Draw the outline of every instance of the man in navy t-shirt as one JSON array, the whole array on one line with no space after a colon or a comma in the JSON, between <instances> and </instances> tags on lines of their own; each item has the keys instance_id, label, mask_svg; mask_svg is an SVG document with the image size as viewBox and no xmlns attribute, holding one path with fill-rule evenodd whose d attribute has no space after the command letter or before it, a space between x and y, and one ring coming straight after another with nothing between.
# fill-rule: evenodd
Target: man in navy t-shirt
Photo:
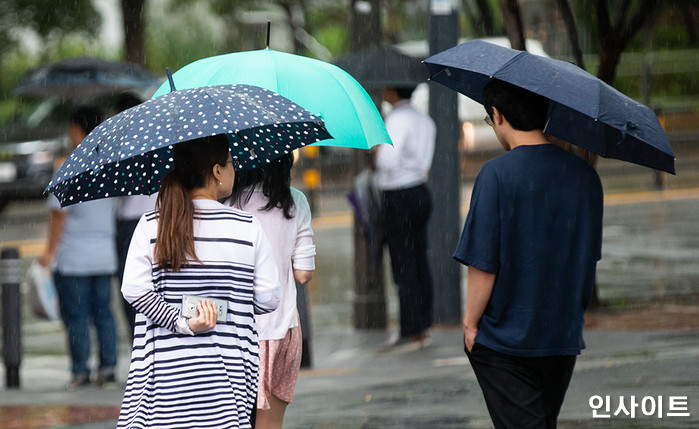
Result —
<instances>
[{"instance_id":1,"label":"man in navy t-shirt","mask_svg":"<svg viewBox=\"0 0 699 429\"><path fill-rule=\"evenodd\" d=\"M595 278L596 263L601 257L603 199L602 187L596 171L580 158L551 143L543 133L549 100L507 83L493 79L484 89L483 102L496 135L507 153L484 164L475 182L469 212L454 258L468 266L468 293L464 320L465 348L484 395L495 428L556 428L557 417L573 371L576 357L584 347L582 336L585 310L589 302Z\"/></svg>"}]
</instances>

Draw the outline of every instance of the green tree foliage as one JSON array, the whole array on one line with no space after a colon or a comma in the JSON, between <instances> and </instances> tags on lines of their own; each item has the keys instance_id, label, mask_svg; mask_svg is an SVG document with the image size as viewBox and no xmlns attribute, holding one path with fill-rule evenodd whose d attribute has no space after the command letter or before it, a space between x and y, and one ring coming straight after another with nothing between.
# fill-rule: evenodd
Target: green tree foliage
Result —
<instances>
[{"instance_id":1,"label":"green tree foliage","mask_svg":"<svg viewBox=\"0 0 699 429\"><path fill-rule=\"evenodd\" d=\"M334 2L323 8L306 8L305 12L306 18L306 30L312 35L336 57L348 52L349 46L349 32L350 24L349 7L343 2Z\"/></svg>"},{"instance_id":2,"label":"green tree foliage","mask_svg":"<svg viewBox=\"0 0 699 429\"><path fill-rule=\"evenodd\" d=\"M503 20L502 13L498 0L462 0L461 4L463 13L462 14L461 24L462 34L466 35L473 38L484 37L491 37L497 35L504 34Z\"/></svg>"},{"instance_id":3,"label":"green tree foliage","mask_svg":"<svg viewBox=\"0 0 699 429\"><path fill-rule=\"evenodd\" d=\"M645 54L649 51L674 51L686 49L696 49L696 21L699 16L699 0L569 0L574 9L577 21L582 32L589 34L592 43L589 49L600 57L592 59L588 67L591 72L604 75L605 80L609 80L619 90L637 99L641 99L643 90L642 70L645 62L651 64L651 76L650 81L651 99L656 98L678 97L699 94L699 74L695 71L696 67L685 66L680 57L674 59L654 58ZM626 30L635 29L629 36L618 64L619 71L600 71L604 44L617 43ZM634 25L634 20L645 10L652 9L652 14L646 17L640 25ZM606 22L600 22L598 10L603 5L607 12ZM677 64L675 71L669 64Z\"/></svg>"},{"instance_id":4,"label":"green tree foliage","mask_svg":"<svg viewBox=\"0 0 699 429\"><path fill-rule=\"evenodd\" d=\"M226 33L225 21L211 10L206 2L195 1L183 3L167 10L153 9L149 10L149 20L146 27L146 64L151 71L164 75L165 68L169 67L173 72L195 60L228 52L225 45Z\"/></svg>"},{"instance_id":5,"label":"green tree foliage","mask_svg":"<svg viewBox=\"0 0 699 429\"><path fill-rule=\"evenodd\" d=\"M699 1L695 0L607 0L610 24L613 28L628 24L628 19L651 3L660 5L645 31L638 32L631 39L628 46L628 51L645 50L649 48L648 43L650 39L653 48L674 49L690 48L693 42L688 36L685 18L696 19L698 13ZM596 12L600 0L570 0L579 26L589 34L591 40L597 41L601 40L600 26ZM590 48L592 53L599 54L601 47L599 43L593 43ZM690 10L688 14L686 8Z\"/></svg>"},{"instance_id":6,"label":"green tree foliage","mask_svg":"<svg viewBox=\"0 0 699 429\"><path fill-rule=\"evenodd\" d=\"M417 40L426 38L426 32L429 26L429 2L408 2L401 0L384 0L383 27L384 39L390 43L397 43L409 40Z\"/></svg>"},{"instance_id":7,"label":"green tree foliage","mask_svg":"<svg viewBox=\"0 0 699 429\"><path fill-rule=\"evenodd\" d=\"M41 38L46 38L53 33L65 34L70 32L81 31L94 35L98 29L100 21L99 16L94 8L91 0L1 0L0 5L0 43L4 52L8 47L15 46L17 41L13 36L13 32L20 28L28 28L34 30Z\"/></svg>"},{"instance_id":8,"label":"green tree foliage","mask_svg":"<svg viewBox=\"0 0 699 429\"><path fill-rule=\"evenodd\" d=\"M50 61L65 57L97 52L99 48L91 41L83 37L75 37L80 33L94 36L99 28L100 18L93 5L91 0L0 0L0 124L5 123L29 106L31 100L20 99L12 96L12 91L21 77L26 71L42 62ZM22 31L32 31L40 38L40 58L32 57L25 52L19 44L20 40L17 36Z\"/></svg>"}]
</instances>

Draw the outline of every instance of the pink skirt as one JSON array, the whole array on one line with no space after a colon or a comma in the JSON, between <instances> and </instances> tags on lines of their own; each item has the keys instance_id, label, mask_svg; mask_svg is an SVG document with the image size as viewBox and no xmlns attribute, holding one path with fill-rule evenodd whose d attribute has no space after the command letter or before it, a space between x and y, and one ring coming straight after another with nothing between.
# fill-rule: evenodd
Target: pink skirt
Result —
<instances>
[{"instance_id":1,"label":"pink skirt","mask_svg":"<svg viewBox=\"0 0 699 429\"><path fill-rule=\"evenodd\" d=\"M287 403L291 403L300 367L302 351L302 334L300 326L288 329L286 337L279 340L259 340L259 352L260 356L259 371L259 384L257 402L257 409L270 409L269 399L272 395Z\"/></svg>"}]
</instances>

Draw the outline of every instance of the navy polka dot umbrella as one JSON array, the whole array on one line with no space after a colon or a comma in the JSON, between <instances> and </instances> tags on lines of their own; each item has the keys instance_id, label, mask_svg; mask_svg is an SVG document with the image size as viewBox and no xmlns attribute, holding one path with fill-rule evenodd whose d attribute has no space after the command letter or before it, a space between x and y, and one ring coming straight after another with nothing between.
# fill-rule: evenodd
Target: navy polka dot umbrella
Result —
<instances>
[{"instance_id":1,"label":"navy polka dot umbrella","mask_svg":"<svg viewBox=\"0 0 699 429\"><path fill-rule=\"evenodd\" d=\"M173 144L213 135L225 134L229 140L234 163L238 169L258 168L296 149L331 137L322 120L286 98L266 89L249 85L220 85L173 91L167 94L147 101L112 117L95 128L70 155L54 176L45 191L54 194L63 206L101 198L140 194L149 195L159 190L161 180L173 167Z\"/></svg>"}]
</instances>

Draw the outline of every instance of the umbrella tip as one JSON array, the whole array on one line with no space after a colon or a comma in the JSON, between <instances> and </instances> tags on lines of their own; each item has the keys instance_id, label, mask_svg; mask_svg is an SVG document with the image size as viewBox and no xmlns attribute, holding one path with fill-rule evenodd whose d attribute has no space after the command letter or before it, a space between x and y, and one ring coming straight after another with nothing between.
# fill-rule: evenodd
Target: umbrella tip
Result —
<instances>
[{"instance_id":1,"label":"umbrella tip","mask_svg":"<svg viewBox=\"0 0 699 429\"><path fill-rule=\"evenodd\" d=\"M271 25L271 21L268 21L267 24L267 29L266 42L266 46L268 50L270 47L270 39Z\"/></svg>"},{"instance_id":2,"label":"umbrella tip","mask_svg":"<svg viewBox=\"0 0 699 429\"><path fill-rule=\"evenodd\" d=\"M170 91L172 92L176 90L172 76L171 71L169 67L167 67L166 70L167 77L170 85Z\"/></svg>"}]
</instances>

